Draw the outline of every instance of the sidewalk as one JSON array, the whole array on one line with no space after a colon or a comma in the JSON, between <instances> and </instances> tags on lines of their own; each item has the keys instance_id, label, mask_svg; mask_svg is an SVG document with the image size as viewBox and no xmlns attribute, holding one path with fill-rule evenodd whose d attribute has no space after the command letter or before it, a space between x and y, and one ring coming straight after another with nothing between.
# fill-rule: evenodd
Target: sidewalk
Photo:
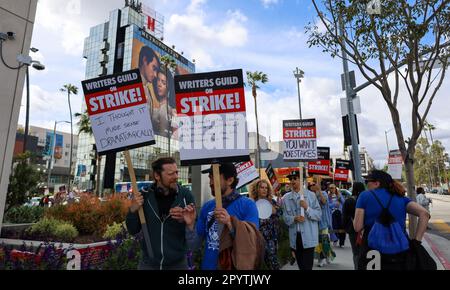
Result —
<instances>
[{"instance_id":1,"label":"sidewalk","mask_svg":"<svg viewBox=\"0 0 450 290\"><path fill-rule=\"evenodd\" d=\"M450 264L446 257L445 253L450 253L450 246L447 240L441 237L427 233L423 239L422 244L431 256L436 262L438 270L449 270ZM334 261L322 268L318 267L318 262L316 258L314 261L314 265L313 270L354 270L351 246L347 235L345 246L343 248L335 247L333 245L333 250L336 254ZM283 266L281 270L299 270L296 263L293 265L287 264Z\"/></svg>"},{"instance_id":2,"label":"sidewalk","mask_svg":"<svg viewBox=\"0 0 450 290\"><path fill-rule=\"evenodd\" d=\"M314 261L314 265L313 270L354 270L351 246L350 247L350 242L347 234L347 238L343 248L337 247L332 246L333 250L336 254L336 258L329 264L325 265L325 267L318 267L318 261L316 258ZM288 264L283 266L281 270L299 270L296 263L293 265Z\"/></svg>"}]
</instances>

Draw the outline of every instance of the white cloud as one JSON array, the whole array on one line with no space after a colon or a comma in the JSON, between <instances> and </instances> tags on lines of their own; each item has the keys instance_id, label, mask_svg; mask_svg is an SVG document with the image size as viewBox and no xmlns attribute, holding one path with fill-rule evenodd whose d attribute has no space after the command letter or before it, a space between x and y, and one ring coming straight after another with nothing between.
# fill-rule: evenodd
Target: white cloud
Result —
<instances>
[{"instance_id":1,"label":"white cloud","mask_svg":"<svg viewBox=\"0 0 450 290\"><path fill-rule=\"evenodd\" d=\"M274 5L278 4L279 1L277 0L261 0L262 4L265 7L263 8L268 8L272 5Z\"/></svg>"},{"instance_id":2,"label":"white cloud","mask_svg":"<svg viewBox=\"0 0 450 290\"><path fill-rule=\"evenodd\" d=\"M32 85L30 87L30 110L29 114L30 118L30 125L52 129L55 121L70 121L70 118L67 94L59 91L52 92L42 89L40 86ZM77 95L72 95L71 97L72 115L80 111L82 99L82 91ZM24 90L22 98L22 104L20 112L19 121L20 125L25 123L26 107L26 90ZM68 124L62 123L58 125L58 131L70 132L70 125ZM77 120L73 117L74 132L76 132L76 125Z\"/></svg>"},{"instance_id":3,"label":"white cloud","mask_svg":"<svg viewBox=\"0 0 450 290\"><path fill-rule=\"evenodd\" d=\"M85 13L81 13L81 0L72 0L62 4L61 1L55 0L40 0L37 7L36 23L47 31L52 33L52 35L47 35L50 39L50 37L54 38L52 42L53 46L56 43L61 46L64 52L69 55L80 57L82 54L84 39L89 33L89 28L95 23L88 17L86 17Z\"/></svg>"},{"instance_id":4,"label":"white cloud","mask_svg":"<svg viewBox=\"0 0 450 290\"><path fill-rule=\"evenodd\" d=\"M209 19L203 8L207 1L205 0L192 0L187 10L187 14L175 14L171 15L166 26L166 32L168 41L175 44L179 43L182 44L182 49L197 60L197 66L201 69L210 69L218 66L212 61L214 52L226 48L236 48L245 46L248 40L248 32L243 23L247 21L247 17L239 10L228 10L226 13L225 21L217 21L214 19Z\"/></svg>"}]
</instances>

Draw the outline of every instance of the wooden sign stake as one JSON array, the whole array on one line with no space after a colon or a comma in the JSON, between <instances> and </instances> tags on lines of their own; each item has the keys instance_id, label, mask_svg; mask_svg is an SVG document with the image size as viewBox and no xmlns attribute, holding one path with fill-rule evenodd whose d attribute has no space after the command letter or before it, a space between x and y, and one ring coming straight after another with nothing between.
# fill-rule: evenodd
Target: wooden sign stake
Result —
<instances>
[{"instance_id":1,"label":"wooden sign stake","mask_svg":"<svg viewBox=\"0 0 450 290\"><path fill-rule=\"evenodd\" d=\"M148 230L144 213L143 207L140 207L139 212L138 210L139 217L141 224L142 231L144 235L144 239L147 247L148 253L150 257L154 257L152 247L150 242L150 238ZM124 151L124 156L125 156L131 180L133 193L139 192L138 188L134 169L130 155L129 151L128 150Z\"/></svg>"},{"instance_id":2,"label":"wooden sign stake","mask_svg":"<svg viewBox=\"0 0 450 290\"><path fill-rule=\"evenodd\" d=\"M216 207L217 209L221 209L222 207L222 202L221 185L220 180L221 182L220 175L220 165L218 164L214 164L212 165L213 171L214 184L214 188L216 203Z\"/></svg>"}]
</instances>

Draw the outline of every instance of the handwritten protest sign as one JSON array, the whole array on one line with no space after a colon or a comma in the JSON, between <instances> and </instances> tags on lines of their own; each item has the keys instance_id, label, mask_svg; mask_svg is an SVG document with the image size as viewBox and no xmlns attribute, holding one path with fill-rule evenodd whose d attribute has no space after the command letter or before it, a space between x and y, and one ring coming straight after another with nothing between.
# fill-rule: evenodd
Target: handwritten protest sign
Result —
<instances>
[{"instance_id":1,"label":"handwritten protest sign","mask_svg":"<svg viewBox=\"0 0 450 290\"><path fill-rule=\"evenodd\" d=\"M236 163L235 165L238 176L239 182L237 186L236 185L236 189L238 189L242 187L259 178L259 175L252 161L247 161L249 162L244 162Z\"/></svg>"},{"instance_id":2,"label":"handwritten protest sign","mask_svg":"<svg viewBox=\"0 0 450 290\"><path fill-rule=\"evenodd\" d=\"M315 119L311 119L307 120L287 120L283 121L284 157L284 161L310 161L317 160L318 155L317 150L317 144L316 123Z\"/></svg>"},{"instance_id":3,"label":"handwritten protest sign","mask_svg":"<svg viewBox=\"0 0 450 290\"><path fill-rule=\"evenodd\" d=\"M97 147L97 150L100 155L104 155L108 153L118 152L143 146L155 144L153 129L139 70L134 70L117 74L84 81L82 83L87 109L90 119Z\"/></svg>"},{"instance_id":4,"label":"handwritten protest sign","mask_svg":"<svg viewBox=\"0 0 450 290\"><path fill-rule=\"evenodd\" d=\"M246 118L246 109L243 78L242 70L225 71L175 76L176 101L177 107L181 166L209 164L220 162L243 162L249 160L248 137Z\"/></svg>"}]
</instances>

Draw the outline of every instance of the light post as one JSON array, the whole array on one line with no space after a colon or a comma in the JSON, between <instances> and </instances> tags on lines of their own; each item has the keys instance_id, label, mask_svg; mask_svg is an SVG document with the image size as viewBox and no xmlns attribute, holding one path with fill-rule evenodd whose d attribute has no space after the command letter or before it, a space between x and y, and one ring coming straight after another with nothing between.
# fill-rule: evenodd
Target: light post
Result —
<instances>
[{"instance_id":1,"label":"light post","mask_svg":"<svg viewBox=\"0 0 450 290\"><path fill-rule=\"evenodd\" d=\"M299 107L299 112L300 120L304 119L302 117L301 101L300 88L300 84L303 77L304 79L304 71L303 71L297 67L295 71L294 70L294 75L297 80L298 91Z\"/></svg>"},{"instance_id":2,"label":"light post","mask_svg":"<svg viewBox=\"0 0 450 290\"><path fill-rule=\"evenodd\" d=\"M45 66L38 61L32 60L32 58L28 56L18 55L17 59L20 64L21 65L25 65L26 67L26 88L27 92L26 101L26 114L24 138L23 151L21 152L25 153L26 151L27 144L29 131L29 122L30 100L30 89L29 68L30 64L34 69L39 70L45 70ZM35 48L31 48L30 50L35 53L35 52L40 51L39 50Z\"/></svg>"},{"instance_id":3,"label":"light post","mask_svg":"<svg viewBox=\"0 0 450 290\"><path fill-rule=\"evenodd\" d=\"M47 184L47 188L50 189L50 183L51 175L52 165L56 142L56 128L57 124L62 123L66 123L70 124L70 122L68 121L55 121L53 133L52 143L51 147L50 158L48 166L48 175Z\"/></svg>"},{"instance_id":4,"label":"light post","mask_svg":"<svg viewBox=\"0 0 450 290\"><path fill-rule=\"evenodd\" d=\"M393 127L392 129L385 131L385 135L386 141L387 151L388 157L389 159L390 150L388 142L388 138L387 134L393 130Z\"/></svg>"}]
</instances>

